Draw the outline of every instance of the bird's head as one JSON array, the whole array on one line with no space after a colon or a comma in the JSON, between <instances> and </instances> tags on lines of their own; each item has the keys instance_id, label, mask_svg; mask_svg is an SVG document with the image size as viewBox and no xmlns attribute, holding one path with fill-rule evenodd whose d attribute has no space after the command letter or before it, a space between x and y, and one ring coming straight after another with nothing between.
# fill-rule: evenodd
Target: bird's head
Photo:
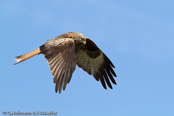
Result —
<instances>
[{"instance_id":1,"label":"bird's head","mask_svg":"<svg viewBox=\"0 0 174 116\"><path fill-rule=\"evenodd\" d=\"M85 45L86 43L86 39L85 35L84 35L81 33L75 32L75 34L74 32L75 36L74 40L76 44L81 44L81 43Z\"/></svg>"}]
</instances>

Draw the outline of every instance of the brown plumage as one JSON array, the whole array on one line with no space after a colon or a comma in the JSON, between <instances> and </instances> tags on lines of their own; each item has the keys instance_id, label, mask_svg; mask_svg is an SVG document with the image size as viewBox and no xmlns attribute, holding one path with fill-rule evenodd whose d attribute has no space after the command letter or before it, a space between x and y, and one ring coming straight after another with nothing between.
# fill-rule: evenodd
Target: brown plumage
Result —
<instances>
[{"instance_id":1,"label":"brown plumage","mask_svg":"<svg viewBox=\"0 0 174 116\"><path fill-rule=\"evenodd\" d=\"M42 45L37 49L27 54L22 55L15 58L18 62L14 64L17 64L28 59L37 54L44 54L44 55L48 62L51 71L53 76L53 80L56 85L55 86L55 91L61 93L62 88L64 91L68 82L69 83L71 79L72 75L75 70L76 66L76 64L90 75L93 75L96 80L101 82L101 83L106 90L107 88L105 82L107 83L108 87L112 89L112 87L111 82L116 85L116 81L112 78L117 76L113 69L114 68L115 68L113 64L109 59L97 46L93 41L88 38L86 38L83 34L76 32L69 32L48 40Z\"/></svg>"}]
</instances>

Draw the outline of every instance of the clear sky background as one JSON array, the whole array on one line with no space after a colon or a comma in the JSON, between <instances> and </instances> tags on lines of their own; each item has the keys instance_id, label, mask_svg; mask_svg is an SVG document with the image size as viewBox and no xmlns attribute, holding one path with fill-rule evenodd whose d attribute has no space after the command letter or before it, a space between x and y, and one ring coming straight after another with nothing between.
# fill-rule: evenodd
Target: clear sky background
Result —
<instances>
[{"instance_id":1,"label":"clear sky background","mask_svg":"<svg viewBox=\"0 0 174 116\"><path fill-rule=\"evenodd\" d=\"M0 92L0 113L3 111L19 111L23 112L44 111L56 111L58 116L144 116L174 116L174 4L173 0L84 0L23 0L0 0L0 46L1 55ZM113 89L104 90L100 83L81 69L77 67L70 82L61 94L55 93L55 90L51 73L46 60L43 55L38 55L24 62L14 66L15 60L15 56L29 52L36 49L49 39L70 31L77 31L92 39L111 60L117 68L114 69L117 74L117 85L113 85Z\"/></svg>"}]
</instances>

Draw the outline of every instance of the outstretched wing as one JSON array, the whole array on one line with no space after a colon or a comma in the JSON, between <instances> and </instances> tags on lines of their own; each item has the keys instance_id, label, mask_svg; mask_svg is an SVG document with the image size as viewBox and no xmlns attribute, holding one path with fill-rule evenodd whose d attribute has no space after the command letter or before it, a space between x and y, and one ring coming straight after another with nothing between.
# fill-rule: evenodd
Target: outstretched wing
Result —
<instances>
[{"instance_id":1,"label":"outstretched wing","mask_svg":"<svg viewBox=\"0 0 174 116\"><path fill-rule=\"evenodd\" d=\"M55 88L56 94L58 90L60 94L62 89L62 87L64 91L68 82L69 83L71 79L72 75L72 74L74 71L76 66L75 55L75 44L73 39L69 38L63 38L57 37L59 38L54 38L47 41L45 44L40 47L41 53L43 53L49 64L49 66L53 76L53 80L55 84L56 82Z\"/></svg>"},{"instance_id":2,"label":"outstretched wing","mask_svg":"<svg viewBox=\"0 0 174 116\"><path fill-rule=\"evenodd\" d=\"M99 79L101 83L106 90L107 88L105 82L106 82L110 89L111 88L112 90L112 86L110 80L111 80L113 84L116 84L116 82L113 77L115 76L115 77L117 76L113 69L114 68L115 68L113 64L109 59L96 45L93 41L88 38L86 38L86 43L85 45L83 44L76 45L75 49L76 57L76 61L77 65L83 69L84 71L88 72L89 75L93 75L96 80L99 81Z\"/></svg>"}]
</instances>

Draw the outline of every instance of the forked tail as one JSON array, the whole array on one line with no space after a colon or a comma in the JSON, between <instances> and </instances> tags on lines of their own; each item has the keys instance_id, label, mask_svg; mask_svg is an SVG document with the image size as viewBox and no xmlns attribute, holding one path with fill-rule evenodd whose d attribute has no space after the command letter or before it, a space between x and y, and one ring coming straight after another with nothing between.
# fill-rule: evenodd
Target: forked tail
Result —
<instances>
[{"instance_id":1,"label":"forked tail","mask_svg":"<svg viewBox=\"0 0 174 116\"><path fill-rule=\"evenodd\" d=\"M37 49L29 53L22 55L16 57L15 60L17 60L17 63L13 64L14 65L15 65L30 58L40 53L40 48Z\"/></svg>"}]
</instances>

